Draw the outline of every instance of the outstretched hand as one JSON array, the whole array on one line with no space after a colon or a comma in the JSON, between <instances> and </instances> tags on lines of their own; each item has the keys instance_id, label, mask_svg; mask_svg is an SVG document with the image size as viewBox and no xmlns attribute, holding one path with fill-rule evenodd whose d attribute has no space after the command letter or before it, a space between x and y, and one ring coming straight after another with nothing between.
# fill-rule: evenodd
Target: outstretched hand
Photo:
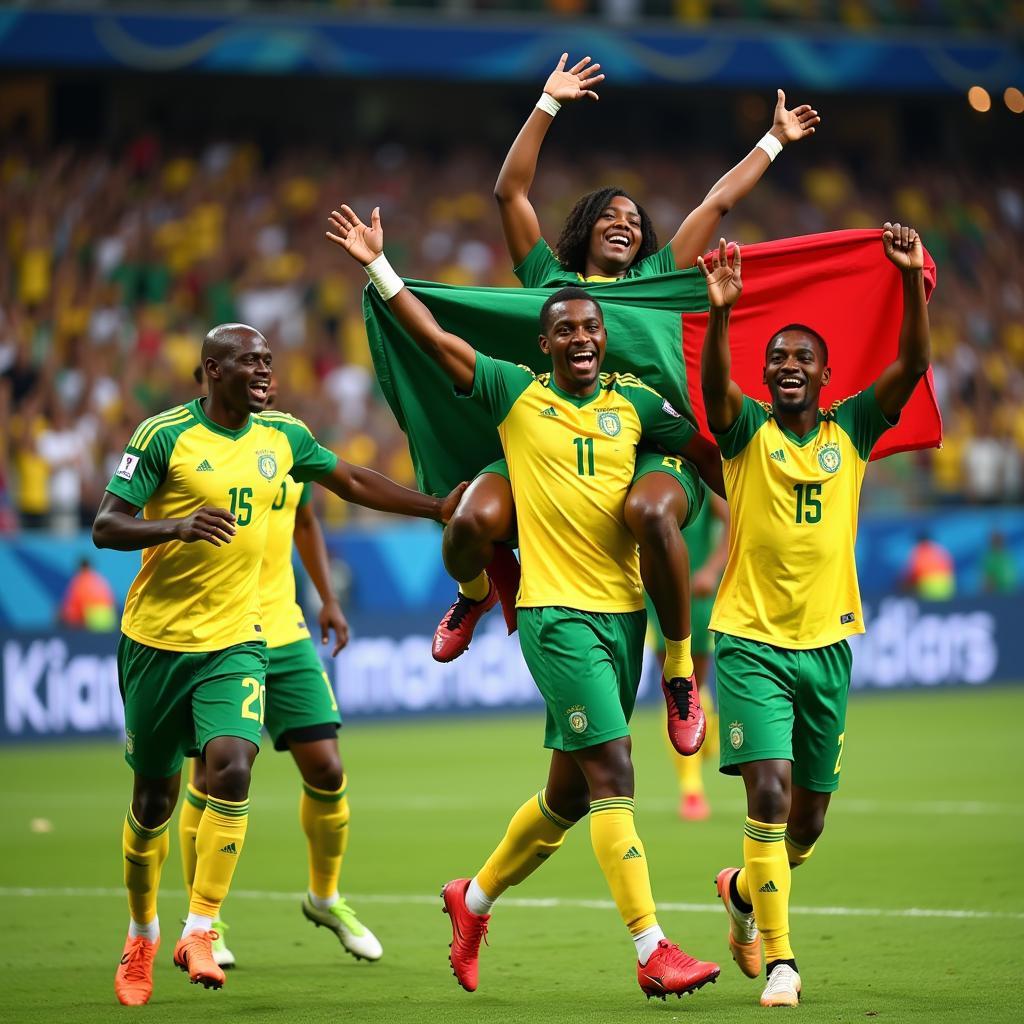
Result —
<instances>
[{"instance_id":1,"label":"outstretched hand","mask_svg":"<svg viewBox=\"0 0 1024 1024\"><path fill-rule=\"evenodd\" d=\"M726 240L720 237L718 250L713 254L712 269L709 270L702 257L698 257L697 264L707 283L709 302L712 308L728 309L739 299L742 290L740 245L734 243L732 247L732 258L730 263Z\"/></svg>"},{"instance_id":2,"label":"outstretched hand","mask_svg":"<svg viewBox=\"0 0 1024 1024\"><path fill-rule=\"evenodd\" d=\"M783 144L803 139L813 135L821 119L817 112L808 104L803 104L787 111L785 94L782 89L777 89L777 102L774 113L772 132Z\"/></svg>"},{"instance_id":3,"label":"outstretched hand","mask_svg":"<svg viewBox=\"0 0 1024 1024\"><path fill-rule=\"evenodd\" d=\"M442 502L440 510L439 521L442 525L446 525L451 519L461 500L464 493L470 484L467 480L458 484L447 496Z\"/></svg>"},{"instance_id":4,"label":"outstretched hand","mask_svg":"<svg viewBox=\"0 0 1024 1024\"><path fill-rule=\"evenodd\" d=\"M568 53L563 53L555 69L546 81L543 91L560 103L571 102L583 98L600 99L593 87L604 80L605 75L596 73L600 70L601 64L590 64L591 59L588 55L566 72L565 68L568 58Z\"/></svg>"},{"instance_id":5,"label":"outstretched hand","mask_svg":"<svg viewBox=\"0 0 1024 1024\"><path fill-rule=\"evenodd\" d=\"M365 266L372 262L382 253L384 240L380 217L379 206L372 210L370 227L364 224L349 206L342 204L338 210L332 210L328 222L333 230L326 232L326 238L344 249L355 259Z\"/></svg>"},{"instance_id":6,"label":"outstretched hand","mask_svg":"<svg viewBox=\"0 0 1024 1024\"><path fill-rule=\"evenodd\" d=\"M882 244L886 256L900 271L923 270L924 262L923 245L920 237L916 230L908 226L886 222L883 226Z\"/></svg>"}]
</instances>

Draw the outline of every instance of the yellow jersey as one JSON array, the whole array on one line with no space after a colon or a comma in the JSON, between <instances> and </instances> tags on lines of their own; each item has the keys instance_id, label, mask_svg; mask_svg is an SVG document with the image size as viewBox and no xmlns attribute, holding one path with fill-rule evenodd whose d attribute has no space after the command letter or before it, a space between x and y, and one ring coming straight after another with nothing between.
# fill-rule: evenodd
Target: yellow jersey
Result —
<instances>
[{"instance_id":1,"label":"yellow jersey","mask_svg":"<svg viewBox=\"0 0 1024 1024\"><path fill-rule=\"evenodd\" d=\"M528 368L477 353L473 395L494 417L508 465L517 515L522 575L517 607L563 606L585 611L621 613L640 610L644 605L636 543L624 521L624 504L635 470L637 444L643 439L669 452L680 452L691 438L694 429L659 394L629 374L602 374L591 395L581 398L562 392L547 373L535 376Z\"/></svg>"},{"instance_id":2,"label":"yellow jersey","mask_svg":"<svg viewBox=\"0 0 1024 1024\"><path fill-rule=\"evenodd\" d=\"M309 485L298 483L290 476L286 475L271 506L266 542L259 582L263 633L269 648L278 648L310 637L301 608L296 600L296 582L292 559L294 532L297 509L308 504L312 496L312 490Z\"/></svg>"},{"instance_id":3,"label":"yellow jersey","mask_svg":"<svg viewBox=\"0 0 1024 1024\"><path fill-rule=\"evenodd\" d=\"M186 652L217 651L242 642L262 640L259 581L272 506L287 474L301 482L320 478L332 472L338 457L319 445L306 426L289 415L274 411L251 416L243 427L232 432L207 418L200 398L144 421L132 436L107 490L142 510L145 519L184 518L204 505L226 508L236 516L236 533L231 542L217 547L203 540L187 544L176 540L142 550L142 568L130 587L122 619L122 632L139 643L161 649Z\"/></svg>"},{"instance_id":4,"label":"yellow jersey","mask_svg":"<svg viewBox=\"0 0 1024 1024\"><path fill-rule=\"evenodd\" d=\"M860 492L870 452L883 432L894 424L886 420L871 387L819 413L817 425L805 437L798 437L776 421L770 405L744 396L740 415L728 431L715 435L721 451L730 517L728 560L711 616L710 629L792 650L825 647L864 629L854 553Z\"/></svg>"}]
</instances>

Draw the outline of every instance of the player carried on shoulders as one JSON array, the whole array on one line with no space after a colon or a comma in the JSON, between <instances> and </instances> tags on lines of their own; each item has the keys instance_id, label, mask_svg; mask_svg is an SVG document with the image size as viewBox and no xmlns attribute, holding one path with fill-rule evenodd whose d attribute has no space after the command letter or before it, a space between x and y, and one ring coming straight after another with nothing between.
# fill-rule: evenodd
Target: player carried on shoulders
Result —
<instances>
[{"instance_id":1,"label":"player carried on shoulders","mask_svg":"<svg viewBox=\"0 0 1024 1024\"><path fill-rule=\"evenodd\" d=\"M870 387L823 410L819 406L822 389L831 383L827 342L812 326L795 323L780 327L767 341L763 377L770 403L744 395L730 376L729 318L742 290L740 249L721 240L710 266L698 261L706 278L711 309L702 355L702 387L708 422L720 445L730 514L728 559L711 618L720 719L721 772L743 777L747 801L742 868L723 868L715 883L730 919L729 947L744 975L759 976L763 941L767 978L760 1002L764 1006L796 1006L802 985L790 940L789 913L791 871L812 856L833 791L838 788L846 734L845 718L852 663L847 637L864 631L854 552L860 491L871 452L879 437L895 424L930 363L930 346L922 242L914 228L886 223L880 239L885 255L902 276L903 309L897 354Z\"/></svg>"}]
</instances>

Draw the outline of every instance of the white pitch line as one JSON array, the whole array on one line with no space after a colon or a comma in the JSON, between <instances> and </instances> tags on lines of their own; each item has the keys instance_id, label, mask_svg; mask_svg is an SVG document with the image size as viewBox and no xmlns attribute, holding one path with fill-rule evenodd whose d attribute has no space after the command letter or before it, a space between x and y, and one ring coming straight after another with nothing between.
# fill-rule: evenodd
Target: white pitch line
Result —
<instances>
[{"instance_id":1,"label":"white pitch line","mask_svg":"<svg viewBox=\"0 0 1024 1024\"><path fill-rule=\"evenodd\" d=\"M893 908L792 906L791 913L810 916L930 919L1024 920L1024 912L930 908ZM125 895L122 888L100 887L0 887L0 898L25 897L118 897ZM523 909L576 909L615 910L615 904L610 900L502 897L500 905ZM439 897L420 894L371 894L349 893L352 899L364 903L428 905L439 905ZM232 890L229 898L280 902L301 901L303 894L299 892ZM677 912L721 914L721 903L696 903L658 902L658 910Z\"/></svg>"}]
</instances>

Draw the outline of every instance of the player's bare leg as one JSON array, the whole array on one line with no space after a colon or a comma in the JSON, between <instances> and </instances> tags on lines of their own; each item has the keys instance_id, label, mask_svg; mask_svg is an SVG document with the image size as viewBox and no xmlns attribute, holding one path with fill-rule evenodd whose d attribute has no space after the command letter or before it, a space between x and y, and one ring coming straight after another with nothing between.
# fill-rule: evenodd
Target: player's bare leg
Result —
<instances>
[{"instance_id":1,"label":"player's bare leg","mask_svg":"<svg viewBox=\"0 0 1024 1024\"><path fill-rule=\"evenodd\" d=\"M244 844L248 813L248 796L252 765L258 752L257 746L248 740L232 736L218 736L208 742L203 753L206 770L208 800L196 836L197 865L188 914L181 937L174 951L174 963L188 974L193 984L201 984L207 988L221 988L225 980L224 971L215 963L211 943L218 937L212 923L217 919Z\"/></svg>"},{"instance_id":2,"label":"player's bare leg","mask_svg":"<svg viewBox=\"0 0 1024 1024\"><path fill-rule=\"evenodd\" d=\"M787 825L785 841L791 869L795 869L807 861L813 854L816 842L824 830L826 814L832 794L828 792L816 792L794 784L792 788L791 805Z\"/></svg>"},{"instance_id":3,"label":"player's bare leg","mask_svg":"<svg viewBox=\"0 0 1024 1024\"><path fill-rule=\"evenodd\" d=\"M446 569L459 584L459 594L442 619L435 632L432 650L433 659L443 662L454 660L467 650L477 623L499 601L497 587L486 571L495 559L497 545L512 538L515 532L515 510L509 481L499 473L483 473L476 477L464 494L443 535L442 552Z\"/></svg>"},{"instance_id":4,"label":"player's bare leg","mask_svg":"<svg viewBox=\"0 0 1024 1024\"><path fill-rule=\"evenodd\" d=\"M318 927L326 927L336 935L343 948L357 959L379 960L383 952L381 944L369 929L358 920L355 913L338 891L338 883L349 835L350 810L347 795L347 781L333 727L330 736L303 742L290 740L289 748L303 781L300 815L309 850L309 886L301 907L304 916Z\"/></svg>"},{"instance_id":5,"label":"player's bare leg","mask_svg":"<svg viewBox=\"0 0 1024 1024\"><path fill-rule=\"evenodd\" d=\"M687 495L676 479L667 473L652 472L635 481L626 499L625 520L639 547L641 578L655 608L666 644L666 664L662 679L662 686L668 712L668 730L671 743L680 754L691 755L701 747L706 733L706 719L701 705L689 647L691 626L689 556L680 530L690 510Z\"/></svg>"},{"instance_id":6,"label":"player's bare leg","mask_svg":"<svg viewBox=\"0 0 1024 1024\"><path fill-rule=\"evenodd\" d=\"M135 774L131 804L123 830L124 876L130 911L129 931L115 977L115 994L122 1005L143 1005L149 1001L153 988L152 974L153 962L160 943L160 931L157 910L157 898L161 872L169 848L168 827L177 799L180 782L180 772L166 778L154 779Z\"/></svg>"},{"instance_id":7,"label":"player's bare leg","mask_svg":"<svg viewBox=\"0 0 1024 1024\"><path fill-rule=\"evenodd\" d=\"M774 759L750 762L739 766L746 790L747 810L743 841L744 867L729 879L730 895L742 911L751 906L764 945L767 980L760 1002L764 1006L796 1006L799 1000L801 983L790 941L789 926L789 902L791 887L791 871L785 837L792 806L792 766L789 760ZM719 879L720 894L723 882L721 873Z\"/></svg>"}]
</instances>

